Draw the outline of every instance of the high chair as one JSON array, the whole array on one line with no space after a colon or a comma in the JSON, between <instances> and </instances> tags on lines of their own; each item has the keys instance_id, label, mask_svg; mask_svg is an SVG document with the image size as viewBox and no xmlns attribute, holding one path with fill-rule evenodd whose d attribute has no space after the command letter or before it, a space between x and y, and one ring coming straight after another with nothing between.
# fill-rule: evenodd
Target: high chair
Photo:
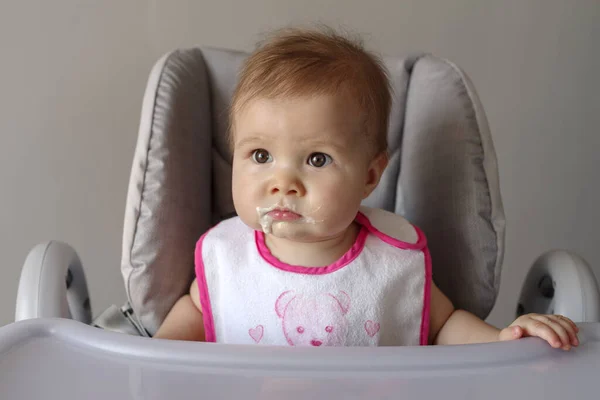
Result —
<instances>
[{"instance_id":1,"label":"high chair","mask_svg":"<svg viewBox=\"0 0 600 400\"><path fill-rule=\"evenodd\" d=\"M581 346L567 354L553 349L537 337L513 342L458 346L311 349L207 344L138 338L152 336L176 300L188 291L194 276L193 259L196 240L212 225L235 214L231 194L231 155L226 141L227 109L245 53L218 49L194 48L174 51L161 58L151 71L144 98L126 205L121 266L128 302L121 307L112 306L93 320L84 269L76 252L68 244L52 241L33 247L24 264L18 291L15 324L0 329L0 393L5 388L20 398L31 394L62 393L64 398L176 398L193 396L263 398L392 398L399 394L430 398L443 395L452 398L505 398L516 390L527 391L529 398L558 398L571 387L592 393L591 371L600 359L600 300L598 285L589 265L578 255L560 249L541 255L531 268L516 307L516 313L559 313L582 323ZM491 310L498 294L504 249L505 219L500 193L496 156L484 110L468 76L452 62L423 53L407 58L385 58L394 91L388 138L390 161L379 185L363 204L401 214L425 232L433 260L433 280L455 305L485 319ZM23 388L15 384L27 370L42 383ZM70 374L76 377L74 390L55 387ZM541 391L529 393L529 386L542 386Z\"/></svg>"}]
</instances>

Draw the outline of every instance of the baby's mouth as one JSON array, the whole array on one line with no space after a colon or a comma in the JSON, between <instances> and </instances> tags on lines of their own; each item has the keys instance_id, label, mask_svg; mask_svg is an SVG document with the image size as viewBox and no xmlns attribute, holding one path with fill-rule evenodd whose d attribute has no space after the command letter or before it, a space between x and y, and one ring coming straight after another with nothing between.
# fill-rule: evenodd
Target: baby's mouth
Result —
<instances>
[{"instance_id":1,"label":"baby's mouth","mask_svg":"<svg viewBox=\"0 0 600 400\"><path fill-rule=\"evenodd\" d=\"M296 223L304 220L303 216L292 209L296 207L289 208L286 206L275 205L265 208L257 207L256 211L258 215L260 224L264 233L270 234L273 223L280 222Z\"/></svg>"},{"instance_id":2,"label":"baby's mouth","mask_svg":"<svg viewBox=\"0 0 600 400\"><path fill-rule=\"evenodd\" d=\"M299 214L286 208L277 208L265 213L275 221L285 221L289 222L296 221L303 217Z\"/></svg>"}]
</instances>

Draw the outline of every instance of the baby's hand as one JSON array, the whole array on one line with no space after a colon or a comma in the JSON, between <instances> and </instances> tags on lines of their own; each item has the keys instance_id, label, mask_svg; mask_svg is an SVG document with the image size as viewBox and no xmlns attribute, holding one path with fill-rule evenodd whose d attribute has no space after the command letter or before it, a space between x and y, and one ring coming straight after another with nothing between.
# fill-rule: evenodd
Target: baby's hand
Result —
<instances>
[{"instance_id":1,"label":"baby's hand","mask_svg":"<svg viewBox=\"0 0 600 400\"><path fill-rule=\"evenodd\" d=\"M579 329L573 321L561 315L528 314L519 317L508 327L500 331L499 336L500 341L512 340L530 336L535 337L539 337L547 341L553 348L561 348L564 350L570 350L571 346L579 346L579 341L577 335Z\"/></svg>"}]
</instances>

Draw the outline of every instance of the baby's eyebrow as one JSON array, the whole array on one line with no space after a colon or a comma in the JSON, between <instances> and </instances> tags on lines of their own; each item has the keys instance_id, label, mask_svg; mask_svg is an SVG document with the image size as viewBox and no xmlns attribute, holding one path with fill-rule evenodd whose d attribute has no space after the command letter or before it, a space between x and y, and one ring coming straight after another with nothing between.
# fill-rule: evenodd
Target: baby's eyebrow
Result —
<instances>
[{"instance_id":1,"label":"baby's eyebrow","mask_svg":"<svg viewBox=\"0 0 600 400\"><path fill-rule=\"evenodd\" d=\"M327 147L333 148L339 151L344 151L348 149L348 145L344 142L340 142L329 140L318 139L312 140L308 139L304 142L310 147L318 148ZM234 143L234 148L244 147L249 145L268 144L273 142L273 138L271 138L261 135L246 137Z\"/></svg>"},{"instance_id":2,"label":"baby's eyebrow","mask_svg":"<svg viewBox=\"0 0 600 400\"><path fill-rule=\"evenodd\" d=\"M310 146L319 147L330 147L334 148L339 151L343 151L347 149L347 145L343 142L339 143L334 141L320 140L310 140L312 141L308 141L308 142Z\"/></svg>"},{"instance_id":3,"label":"baby's eyebrow","mask_svg":"<svg viewBox=\"0 0 600 400\"><path fill-rule=\"evenodd\" d=\"M254 143L263 143L267 141L266 137L260 136L251 136L240 140L233 145L236 147L241 147Z\"/></svg>"}]
</instances>

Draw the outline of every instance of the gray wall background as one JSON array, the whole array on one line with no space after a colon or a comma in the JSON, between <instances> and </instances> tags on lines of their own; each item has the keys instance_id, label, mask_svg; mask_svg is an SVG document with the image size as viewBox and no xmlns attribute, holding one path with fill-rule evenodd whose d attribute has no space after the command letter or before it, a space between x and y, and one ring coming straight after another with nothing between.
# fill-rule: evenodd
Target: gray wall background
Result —
<instances>
[{"instance_id":1,"label":"gray wall background","mask_svg":"<svg viewBox=\"0 0 600 400\"><path fill-rule=\"evenodd\" d=\"M568 248L580 253L591 263L600 278L598 221L600 149L600 83L596 75L600 68L600 2L593 0L516 0L494 1L458 0L367 0L263 0L251 1L137 0L121 1L67 0L18 2L14 0L0 2L0 195L0 326L12 321L20 268L31 246L48 239L64 240L76 248L84 262L96 315L112 303L119 304L125 299L119 268L121 233L127 185L144 87L151 66L164 53L178 47L205 45L250 50L264 31L284 25L316 21L348 28L364 36L368 46L386 55L402 55L421 49L450 59L465 69L475 83L488 115L499 159L503 197L508 221L507 246L501 293L489 321L500 326L511 322L520 286L531 263L541 252L553 248Z\"/></svg>"}]
</instances>

